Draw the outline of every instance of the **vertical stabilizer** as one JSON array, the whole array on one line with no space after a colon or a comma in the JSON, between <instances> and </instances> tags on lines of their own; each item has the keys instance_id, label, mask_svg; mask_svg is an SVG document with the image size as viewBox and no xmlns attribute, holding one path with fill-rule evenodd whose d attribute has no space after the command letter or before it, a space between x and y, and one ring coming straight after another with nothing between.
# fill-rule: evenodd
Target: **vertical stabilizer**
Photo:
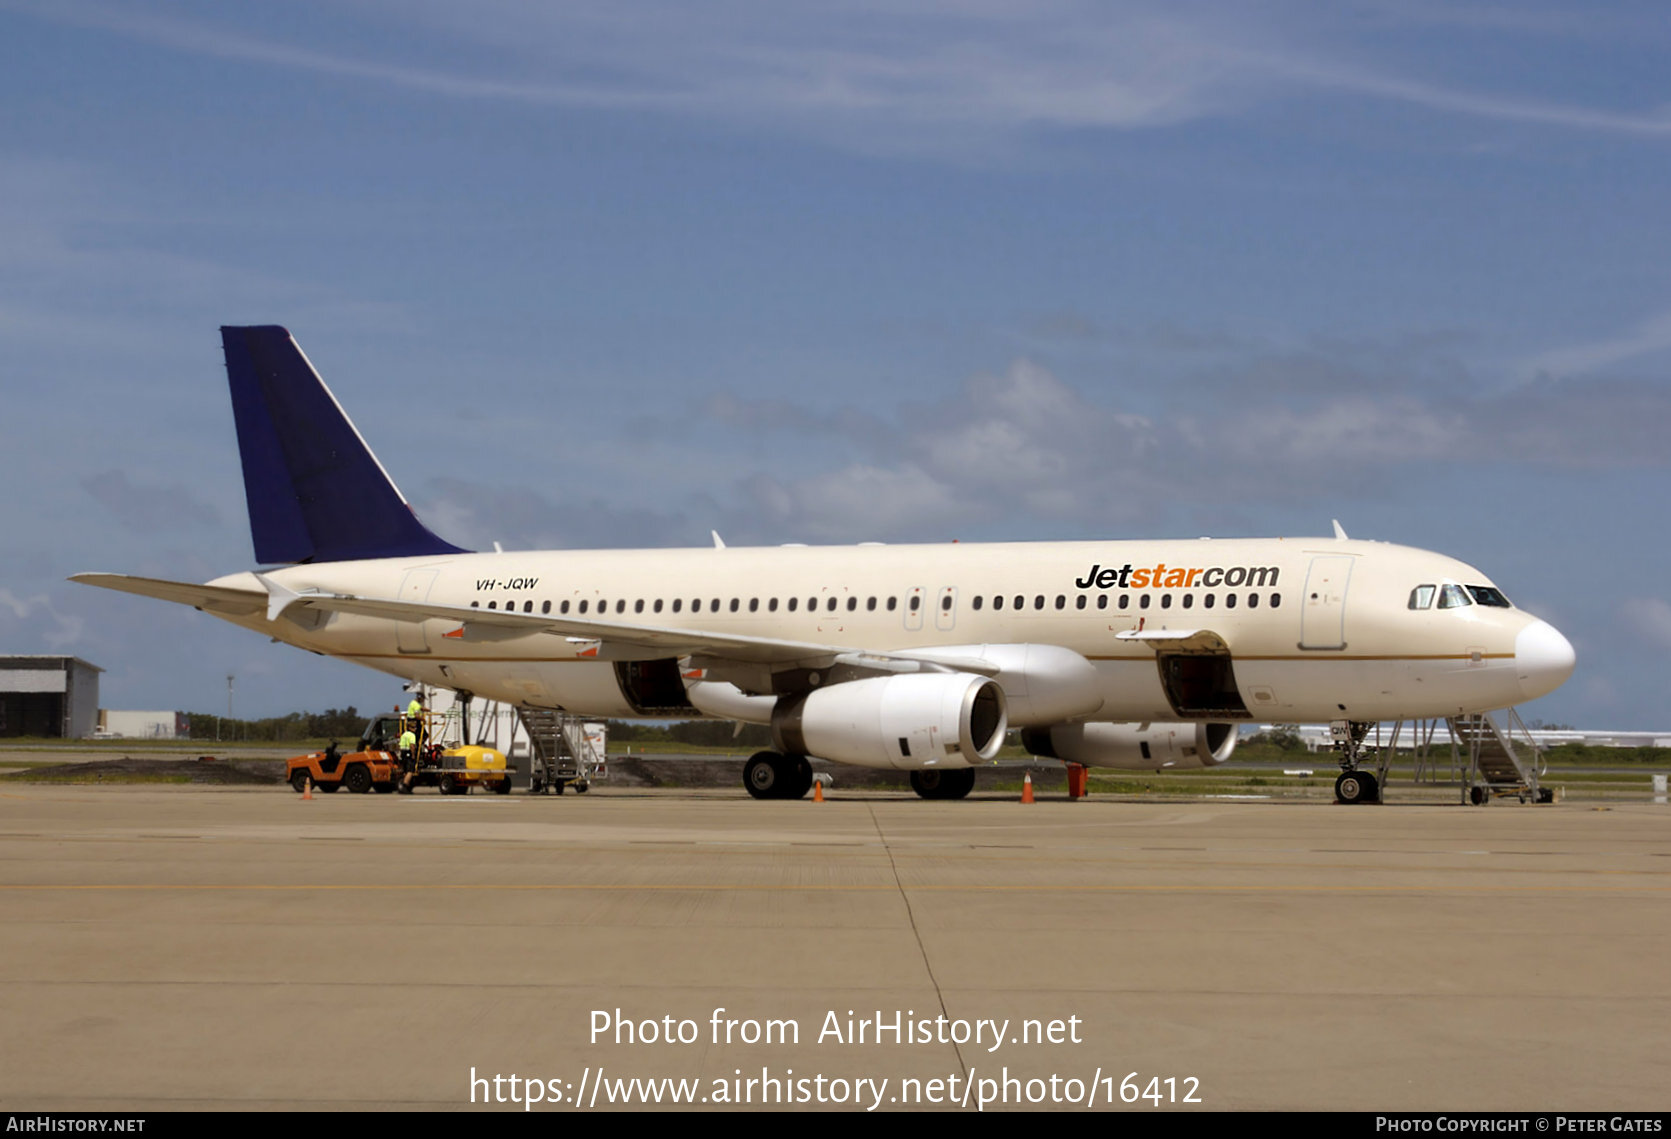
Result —
<instances>
[{"instance_id":1,"label":"vertical stabilizer","mask_svg":"<svg viewBox=\"0 0 1671 1139\"><path fill-rule=\"evenodd\" d=\"M221 327L256 559L263 564L335 561L466 552L438 538L421 523L288 331L278 326Z\"/></svg>"}]
</instances>

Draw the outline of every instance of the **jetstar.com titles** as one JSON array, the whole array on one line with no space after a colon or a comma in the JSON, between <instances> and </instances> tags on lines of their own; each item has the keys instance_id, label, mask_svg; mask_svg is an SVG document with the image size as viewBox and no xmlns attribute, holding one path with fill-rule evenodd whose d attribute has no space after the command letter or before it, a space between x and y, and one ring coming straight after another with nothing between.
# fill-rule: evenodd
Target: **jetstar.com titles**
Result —
<instances>
[{"instance_id":1,"label":"jetstar.com titles","mask_svg":"<svg viewBox=\"0 0 1671 1139\"><path fill-rule=\"evenodd\" d=\"M1085 589L1096 588L1147 589L1202 588L1273 587L1278 584L1280 568L1272 566L1196 567L1172 567L1163 562L1150 567L1135 567L1129 562L1117 568L1093 564L1085 574L1074 582L1076 588Z\"/></svg>"}]
</instances>

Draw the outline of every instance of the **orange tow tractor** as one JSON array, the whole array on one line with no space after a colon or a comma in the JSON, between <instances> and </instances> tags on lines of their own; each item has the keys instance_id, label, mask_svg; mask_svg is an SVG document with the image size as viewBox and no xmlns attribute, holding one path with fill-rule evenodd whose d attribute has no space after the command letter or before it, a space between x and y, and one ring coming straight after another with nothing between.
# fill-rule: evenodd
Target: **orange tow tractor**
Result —
<instances>
[{"instance_id":1,"label":"orange tow tractor","mask_svg":"<svg viewBox=\"0 0 1671 1139\"><path fill-rule=\"evenodd\" d=\"M297 793L303 793L310 778L317 791L330 794L342 786L355 793L363 793L374 790L380 793L393 792L397 787L401 774L398 758L391 750L362 749L343 756L334 741L326 750L292 758L287 761L287 781Z\"/></svg>"}]
</instances>

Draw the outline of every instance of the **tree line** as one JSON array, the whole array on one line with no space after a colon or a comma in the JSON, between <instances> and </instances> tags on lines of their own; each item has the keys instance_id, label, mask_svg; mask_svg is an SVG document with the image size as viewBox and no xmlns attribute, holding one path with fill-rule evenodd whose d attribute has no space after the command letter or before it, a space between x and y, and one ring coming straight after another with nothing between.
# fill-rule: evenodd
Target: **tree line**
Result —
<instances>
[{"instance_id":1,"label":"tree line","mask_svg":"<svg viewBox=\"0 0 1671 1139\"><path fill-rule=\"evenodd\" d=\"M351 705L343 709L328 709L323 713L293 712L283 716L253 720L230 719L210 713L188 712L191 738L209 740L287 741L325 738L358 739L368 717Z\"/></svg>"}]
</instances>

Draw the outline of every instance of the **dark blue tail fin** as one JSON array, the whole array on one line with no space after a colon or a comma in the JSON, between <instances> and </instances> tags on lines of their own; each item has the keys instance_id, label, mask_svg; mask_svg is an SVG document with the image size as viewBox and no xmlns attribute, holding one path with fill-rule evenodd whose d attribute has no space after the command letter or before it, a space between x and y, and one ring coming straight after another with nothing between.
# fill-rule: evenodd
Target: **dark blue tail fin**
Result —
<instances>
[{"instance_id":1,"label":"dark blue tail fin","mask_svg":"<svg viewBox=\"0 0 1671 1139\"><path fill-rule=\"evenodd\" d=\"M315 562L463 553L424 527L287 330L276 326L221 327L256 557L261 564Z\"/></svg>"}]
</instances>

